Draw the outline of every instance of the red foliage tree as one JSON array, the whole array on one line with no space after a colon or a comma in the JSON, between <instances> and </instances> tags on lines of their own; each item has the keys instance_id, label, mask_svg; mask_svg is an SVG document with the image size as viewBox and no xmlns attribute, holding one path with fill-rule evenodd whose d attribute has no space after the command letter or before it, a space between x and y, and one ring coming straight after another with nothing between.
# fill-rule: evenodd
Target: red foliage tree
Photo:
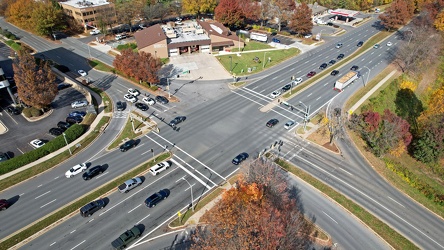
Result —
<instances>
[{"instance_id":1,"label":"red foliage tree","mask_svg":"<svg viewBox=\"0 0 444 250\"><path fill-rule=\"evenodd\" d=\"M250 19L257 20L259 15L259 10L260 8L256 1L249 0L221 0L218 5L215 9L215 19L225 25L233 27L234 26L239 26L243 25L246 18Z\"/></svg>"},{"instance_id":2,"label":"red foliage tree","mask_svg":"<svg viewBox=\"0 0 444 250\"><path fill-rule=\"evenodd\" d=\"M302 36L304 34L311 33L313 26L312 17L311 19L312 14L311 10L306 3L302 3L297 6L296 7L294 12L292 16L291 17L289 26L291 30L297 33Z\"/></svg>"},{"instance_id":3,"label":"red foliage tree","mask_svg":"<svg viewBox=\"0 0 444 250\"><path fill-rule=\"evenodd\" d=\"M413 14L411 5L409 3L409 6L405 0L396 0L394 1L393 1L390 7L386 9L385 13L381 14L379 17L380 21L381 19L381 24L388 30L396 29L403 25L405 25L411 18Z\"/></svg>"},{"instance_id":4,"label":"red foliage tree","mask_svg":"<svg viewBox=\"0 0 444 250\"><path fill-rule=\"evenodd\" d=\"M140 53L135 52L130 49L126 49L121 52L121 55L117 55L113 63L114 67L118 70L130 77L132 77L139 81L143 81L147 82L151 84L158 84L160 81L158 77L158 72L162 65L160 59L154 57L149 53L142 52Z\"/></svg>"}]
</instances>

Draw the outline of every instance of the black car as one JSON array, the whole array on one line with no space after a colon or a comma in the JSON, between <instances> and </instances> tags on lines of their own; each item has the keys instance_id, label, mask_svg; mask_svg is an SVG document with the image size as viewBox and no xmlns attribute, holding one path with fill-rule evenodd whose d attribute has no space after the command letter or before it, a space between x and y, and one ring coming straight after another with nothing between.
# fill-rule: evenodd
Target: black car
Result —
<instances>
[{"instance_id":1,"label":"black car","mask_svg":"<svg viewBox=\"0 0 444 250\"><path fill-rule=\"evenodd\" d=\"M327 63L330 65L334 65L336 62L336 60L331 60Z\"/></svg>"},{"instance_id":2,"label":"black car","mask_svg":"<svg viewBox=\"0 0 444 250\"><path fill-rule=\"evenodd\" d=\"M167 192L163 190L159 190L161 191L155 193L147 198L145 201L145 205L150 208L155 206L161 201L167 198L168 196Z\"/></svg>"},{"instance_id":3,"label":"black car","mask_svg":"<svg viewBox=\"0 0 444 250\"><path fill-rule=\"evenodd\" d=\"M94 177L103 172L103 170L101 165L97 165L97 166L91 168L86 171L82 176L82 177L84 180L88 180Z\"/></svg>"},{"instance_id":4,"label":"black car","mask_svg":"<svg viewBox=\"0 0 444 250\"><path fill-rule=\"evenodd\" d=\"M60 90L62 90L66 88L71 87L71 84L63 83L61 83L57 85L57 89Z\"/></svg>"},{"instance_id":5,"label":"black car","mask_svg":"<svg viewBox=\"0 0 444 250\"><path fill-rule=\"evenodd\" d=\"M359 41L357 45L359 47L361 47L362 46L364 42L363 41Z\"/></svg>"},{"instance_id":6,"label":"black car","mask_svg":"<svg viewBox=\"0 0 444 250\"><path fill-rule=\"evenodd\" d=\"M74 111L68 114L70 115L67 116L73 117L77 116L82 117L86 116L87 113L84 111Z\"/></svg>"},{"instance_id":7,"label":"black car","mask_svg":"<svg viewBox=\"0 0 444 250\"><path fill-rule=\"evenodd\" d=\"M241 162L245 160L250 156L246 153L244 152L240 154L235 157L232 161L233 164L237 165L241 163Z\"/></svg>"},{"instance_id":8,"label":"black car","mask_svg":"<svg viewBox=\"0 0 444 250\"><path fill-rule=\"evenodd\" d=\"M119 101L116 103L116 107L118 111L123 111L125 108L125 103L121 101Z\"/></svg>"},{"instance_id":9,"label":"black car","mask_svg":"<svg viewBox=\"0 0 444 250\"><path fill-rule=\"evenodd\" d=\"M171 126L175 126L180 123L186 120L186 117L184 116L179 116L175 118L168 124Z\"/></svg>"},{"instance_id":10,"label":"black car","mask_svg":"<svg viewBox=\"0 0 444 250\"><path fill-rule=\"evenodd\" d=\"M291 84L288 84L282 87L282 91L285 92L291 89Z\"/></svg>"},{"instance_id":11,"label":"black car","mask_svg":"<svg viewBox=\"0 0 444 250\"><path fill-rule=\"evenodd\" d=\"M83 121L83 118L79 116L69 116L66 118L66 122L71 124L80 123Z\"/></svg>"},{"instance_id":12,"label":"black car","mask_svg":"<svg viewBox=\"0 0 444 250\"><path fill-rule=\"evenodd\" d=\"M331 73L332 76L334 76L338 74L340 72L337 70L333 70Z\"/></svg>"},{"instance_id":13,"label":"black car","mask_svg":"<svg viewBox=\"0 0 444 250\"><path fill-rule=\"evenodd\" d=\"M21 113L20 110L12 106L8 106L6 109L8 113L16 115L19 115Z\"/></svg>"},{"instance_id":14,"label":"black car","mask_svg":"<svg viewBox=\"0 0 444 250\"><path fill-rule=\"evenodd\" d=\"M124 152L131 148L135 146L135 144L136 144L134 140L130 140L126 141L123 145L120 146L120 151L123 152Z\"/></svg>"},{"instance_id":15,"label":"black car","mask_svg":"<svg viewBox=\"0 0 444 250\"><path fill-rule=\"evenodd\" d=\"M337 58L337 60L343 59L344 58L344 54L339 54Z\"/></svg>"},{"instance_id":16,"label":"black car","mask_svg":"<svg viewBox=\"0 0 444 250\"><path fill-rule=\"evenodd\" d=\"M351 70L356 71L359 67L357 65L353 65L351 68Z\"/></svg>"},{"instance_id":17,"label":"black car","mask_svg":"<svg viewBox=\"0 0 444 250\"><path fill-rule=\"evenodd\" d=\"M135 104L136 108L137 108L143 111L149 110L148 109L148 105L147 105L143 103L137 103Z\"/></svg>"},{"instance_id":18,"label":"black car","mask_svg":"<svg viewBox=\"0 0 444 250\"><path fill-rule=\"evenodd\" d=\"M161 103L163 104L167 104L169 102L167 98L163 96L156 96L156 101Z\"/></svg>"},{"instance_id":19,"label":"black car","mask_svg":"<svg viewBox=\"0 0 444 250\"><path fill-rule=\"evenodd\" d=\"M88 217L92 215L95 212L101 209L105 206L105 202L102 200L97 200L87 204L80 209L80 213L82 217Z\"/></svg>"},{"instance_id":20,"label":"black car","mask_svg":"<svg viewBox=\"0 0 444 250\"><path fill-rule=\"evenodd\" d=\"M9 155L6 153L4 153L0 152L0 162L6 161L6 160L10 159Z\"/></svg>"},{"instance_id":21,"label":"black car","mask_svg":"<svg viewBox=\"0 0 444 250\"><path fill-rule=\"evenodd\" d=\"M277 119L273 119L269 120L266 124L266 126L270 128L275 126L275 125L279 123L279 120Z\"/></svg>"},{"instance_id":22,"label":"black car","mask_svg":"<svg viewBox=\"0 0 444 250\"><path fill-rule=\"evenodd\" d=\"M57 127L63 130L64 130L68 129L71 125L71 124L66 122L60 121L57 123Z\"/></svg>"},{"instance_id":23,"label":"black car","mask_svg":"<svg viewBox=\"0 0 444 250\"><path fill-rule=\"evenodd\" d=\"M327 68L328 64L327 66L327 63L324 63L320 65L319 69L323 70L323 69Z\"/></svg>"},{"instance_id":24,"label":"black car","mask_svg":"<svg viewBox=\"0 0 444 250\"><path fill-rule=\"evenodd\" d=\"M58 128L52 128L49 130L49 134L54 135L52 136L57 136L61 135L64 131L62 129Z\"/></svg>"}]
</instances>

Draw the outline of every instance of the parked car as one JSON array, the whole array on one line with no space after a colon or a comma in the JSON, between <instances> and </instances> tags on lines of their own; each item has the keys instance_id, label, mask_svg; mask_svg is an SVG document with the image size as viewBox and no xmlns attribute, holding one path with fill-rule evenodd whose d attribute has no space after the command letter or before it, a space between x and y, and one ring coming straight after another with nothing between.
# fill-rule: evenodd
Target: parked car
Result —
<instances>
[{"instance_id":1,"label":"parked car","mask_svg":"<svg viewBox=\"0 0 444 250\"><path fill-rule=\"evenodd\" d=\"M129 102L134 103L137 101L136 97L132 96L134 95L129 94L125 94L124 97L125 100Z\"/></svg>"},{"instance_id":2,"label":"parked car","mask_svg":"<svg viewBox=\"0 0 444 250\"><path fill-rule=\"evenodd\" d=\"M66 88L71 87L71 84L63 83L61 83L57 85L57 89L60 90L62 90Z\"/></svg>"},{"instance_id":3,"label":"parked car","mask_svg":"<svg viewBox=\"0 0 444 250\"><path fill-rule=\"evenodd\" d=\"M154 105L155 104L155 100L151 98L147 97L145 97L141 100L144 100L142 101L149 105Z\"/></svg>"},{"instance_id":4,"label":"parked car","mask_svg":"<svg viewBox=\"0 0 444 250\"><path fill-rule=\"evenodd\" d=\"M84 107L88 105L88 102L85 100L79 100L81 101L76 101L72 103L71 102L71 107L74 108Z\"/></svg>"},{"instance_id":5,"label":"parked car","mask_svg":"<svg viewBox=\"0 0 444 250\"><path fill-rule=\"evenodd\" d=\"M344 58L344 54L340 54L337 56L337 60L343 59Z\"/></svg>"},{"instance_id":6,"label":"parked car","mask_svg":"<svg viewBox=\"0 0 444 250\"><path fill-rule=\"evenodd\" d=\"M8 113L16 115L19 115L21 113L19 109L15 107L11 106L8 106L6 109Z\"/></svg>"},{"instance_id":7,"label":"parked car","mask_svg":"<svg viewBox=\"0 0 444 250\"><path fill-rule=\"evenodd\" d=\"M141 111L145 111L149 109L148 107L149 106L143 103L139 103L139 102L135 104L136 108L140 109Z\"/></svg>"},{"instance_id":8,"label":"parked car","mask_svg":"<svg viewBox=\"0 0 444 250\"><path fill-rule=\"evenodd\" d=\"M69 116L66 118L66 122L71 124L80 123L83 121L83 118L79 116L73 116L75 117Z\"/></svg>"},{"instance_id":9,"label":"parked car","mask_svg":"<svg viewBox=\"0 0 444 250\"><path fill-rule=\"evenodd\" d=\"M315 74L316 76L316 72L314 71L310 71L307 75L308 78L310 78L314 76Z\"/></svg>"},{"instance_id":10,"label":"parked car","mask_svg":"<svg viewBox=\"0 0 444 250\"><path fill-rule=\"evenodd\" d=\"M120 101L117 101L116 106L117 110L119 111L123 111L125 108L125 103Z\"/></svg>"},{"instance_id":11,"label":"parked car","mask_svg":"<svg viewBox=\"0 0 444 250\"><path fill-rule=\"evenodd\" d=\"M233 164L238 165L248 158L249 156L246 152L242 152L244 153L241 153L235 157L232 161Z\"/></svg>"},{"instance_id":12,"label":"parked car","mask_svg":"<svg viewBox=\"0 0 444 250\"><path fill-rule=\"evenodd\" d=\"M86 163L81 163L74 166L65 173L65 177L68 178L70 178L78 174L87 170L87 168Z\"/></svg>"},{"instance_id":13,"label":"parked car","mask_svg":"<svg viewBox=\"0 0 444 250\"><path fill-rule=\"evenodd\" d=\"M364 42L363 41L359 41L357 45L359 47L361 47L362 46Z\"/></svg>"},{"instance_id":14,"label":"parked car","mask_svg":"<svg viewBox=\"0 0 444 250\"><path fill-rule=\"evenodd\" d=\"M101 199L89 203L84 206L81 208L80 209L80 213L82 217L89 217L97 211L101 209L105 206L105 202Z\"/></svg>"},{"instance_id":15,"label":"parked car","mask_svg":"<svg viewBox=\"0 0 444 250\"><path fill-rule=\"evenodd\" d=\"M88 74L83 70L78 70L78 72L81 76L85 76Z\"/></svg>"},{"instance_id":16,"label":"parked car","mask_svg":"<svg viewBox=\"0 0 444 250\"><path fill-rule=\"evenodd\" d=\"M353 65L351 68L351 70L356 71L359 67L357 65Z\"/></svg>"},{"instance_id":17,"label":"parked car","mask_svg":"<svg viewBox=\"0 0 444 250\"><path fill-rule=\"evenodd\" d=\"M290 122L289 120L286 124L285 122L284 128L288 130L289 129L295 125L295 122L290 120Z\"/></svg>"},{"instance_id":18,"label":"parked car","mask_svg":"<svg viewBox=\"0 0 444 250\"><path fill-rule=\"evenodd\" d=\"M134 226L134 227L128 230L127 230L116 239L111 244L114 249L123 249L132 241L140 237L141 233L140 229L136 226Z\"/></svg>"},{"instance_id":19,"label":"parked car","mask_svg":"<svg viewBox=\"0 0 444 250\"><path fill-rule=\"evenodd\" d=\"M102 173L103 171L103 167L101 165L97 165L97 166L91 168L82 175L82 177L84 180L88 180Z\"/></svg>"},{"instance_id":20,"label":"parked car","mask_svg":"<svg viewBox=\"0 0 444 250\"><path fill-rule=\"evenodd\" d=\"M60 121L57 123L57 127L63 130L64 130L68 129L71 125L71 124L67 122Z\"/></svg>"},{"instance_id":21,"label":"parked car","mask_svg":"<svg viewBox=\"0 0 444 250\"><path fill-rule=\"evenodd\" d=\"M331 60L327 63L330 65L334 65L336 62L336 60Z\"/></svg>"},{"instance_id":22,"label":"parked car","mask_svg":"<svg viewBox=\"0 0 444 250\"><path fill-rule=\"evenodd\" d=\"M279 120L277 119L273 119L269 120L266 124L267 127L271 128L275 126L275 125L279 123Z\"/></svg>"},{"instance_id":23,"label":"parked car","mask_svg":"<svg viewBox=\"0 0 444 250\"><path fill-rule=\"evenodd\" d=\"M337 49L341 48L343 45L343 43L338 43L336 46Z\"/></svg>"},{"instance_id":24,"label":"parked car","mask_svg":"<svg viewBox=\"0 0 444 250\"><path fill-rule=\"evenodd\" d=\"M134 188L141 185L142 183L142 179L140 177L136 177L126 181L118 187L119 192L123 193L127 193L128 192Z\"/></svg>"},{"instance_id":25,"label":"parked car","mask_svg":"<svg viewBox=\"0 0 444 250\"><path fill-rule=\"evenodd\" d=\"M52 136L57 136L61 135L64 131L62 129L58 128L52 128L49 130L49 134L54 135Z\"/></svg>"},{"instance_id":26,"label":"parked car","mask_svg":"<svg viewBox=\"0 0 444 250\"><path fill-rule=\"evenodd\" d=\"M327 63L324 63L320 65L319 69L323 70L323 69L327 68L328 64L327 66Z\"/></svg>"},{"instance_id":27,"label":"parked car","mask_svg":"<svg viewBox=\"0 0 444 250\"><path fill-rule=\"evenodd\" d=\"M169 125L171 126L175 126L180 123L186 120L186 117L184 116L177 116L179 117L175 117L172 121L170 121Z\"/></svg>"},{"instance_id":28,"label":"parked car","mask_svg":"<svg viewBox=\"0 0 444 250\"><path fill-rule=\"evenodd\" d=\"M0 210L6 210L10 205L8 201L9 200L4 199L0 199Z\"/></svg>"},{"instance_id":29,"label":"parked car","mask_svg":"<svg viewBox=\"0 0 444 250\"><path fill-rule=\"evenodd\" d=\"M169 102L167 98L163 96L156 96L156 101L161 103L163 104L167 104Z\"/></svg>"},{"instance_id":30,"label":"parked car","mask_svg":"<svg viewBox=\"0 0 444 250\"><path fill-rule=\"evenodd\" d=\"M274 37L273 39L272 37L272 42L276 43L280 43L280 40L279 39Z\"/></svg>"},{"instance_id":31,"label":"parked car","mask_svg":"<svg viewBox=\"0 0 444 250\"><path fill-rule=\"evenodd\" d=\"M7 161L9 158L10 160L9 154L7 153L0 152L0 162Z\"/></svg>"},{"instance_id":32,"label":"parked car","mask_svg":"<svg viewBox=\"0 0 444 250\"><path fill-rule=\"evenodd\" d=\"M312 36L312 34L310 33L306 34L305 33L304 38L311 38Z\"/></svg>"},{"instance_id":33,"label":"parked car","mask_svg":"<svg viewBox=\"0 0 444 250\"><path fill-rule=\"evenodd\" d=\"M331 73L332 76L334 76L338 74L340 72L337 70L333 70Z\"/></svg>"},{"instance_id":34,"label":"parked car","mask_svg":"<svg viewBox=\"0 0 444 250\"><path fill-rule=\"evenodd\" d=\"M127 141L123 144L120 147L120 151L123 152L127 151L128 150L136 145L136 142L133 140L129 140Z\"/></svg>"},{"instance_id":35,"label":"parked car","mask_svg":"<svg viewBox=\"0 0 444 250\"><path fill-rule=\"evenodd\" d=\"M36 140L32 140L30 143L33 147L38 148L39 148L45 145L46 144L42 141L38 139L34 139Z\"/></svg>"},{"instance_id":36,"label":"parked car","mask_svg":"<svg viewBox=\"0 0 444 250\"><path fill-rule=\"evenodd\" d=\"M129 94L134 96L138 96L140 93L137 89L129 88L128 91Z\"/></svg>"},{"instance_id":37,"label":"parked car","mask_svg":"<svg viewBox=\"0 0 444 250\"><path fill-rule=\"evenodd\" d=\"M95 29L91 31L90 32L91 35L95 35L100 34L100 30L96 29Z\"/></svg>"},{"instance_id":38,"label":"parked car","mask_svg":"<svg viewBox=\"0 0 444 250\"><path fill-rule=\"evenodd\" d=\"M148 197L145 201L145 205L150 208L155 206L161 201L167 198L168 196L167 192L163 190L159 190L161 191L155 193Z\"/></svg>"},{"instance_id":39,"label":"parked car","mask_svg":"<svg viewBox=\"0 0 444 250\"><path fill-rule=\"evenodd\" d=\"M272 97L273 99L278 97L279 95L280 97L281 92L278 90L273 91L270 95L271 99Z\"/></svg>"},{"instance_id":40,"label":"parked car","mask_svg":"<svg viewBox=\"0 0 444 250\"><path fill-rule=\"evenodd\" d=\"M154 166L150 168L150 173L154 176L155 176L160 173L164 171L170 167L170 163L166 161L164 162L159 163Z\"/></svg>"},{"instance_id":41,"label":"parked car","mask_svg":"<svg viewBox=\"0 0 444 250\"><path fill-rule=\"evenodd\" d=\"M84 111L74 111L72 112L71 113L70 111L69 116L73 117L77 116L82 117L86 116L87 113Z\"/></svg>"}]
</instances>

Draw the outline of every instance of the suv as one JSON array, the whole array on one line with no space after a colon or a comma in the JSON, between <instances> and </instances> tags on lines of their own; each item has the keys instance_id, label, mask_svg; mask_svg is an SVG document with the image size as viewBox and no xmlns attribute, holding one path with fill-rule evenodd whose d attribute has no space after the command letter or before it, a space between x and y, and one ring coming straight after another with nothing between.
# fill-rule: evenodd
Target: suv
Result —
<instances>
[{"instance_id":1,"label":"suv","mask_svg":"<svg viewBox=\"0 0 444 250\"><path fill-rule=\"evenodd\" d=\"M168 195L166 191L162 190L159 190L161 191L155 193L147 198L145 201L145 205L150 208L155 206L161 201L167 198Z\"/></svg>"},{"instance_id":2,"label":"suv","mask_svg":"<svg viewBox=\"0 0 444 250\"><path fill-rule=\"evenodd\" d=\"M57 127L63 130L64 130L68 129L71 125L71 124L66 122L60 121L57 123Z\"/></svg>"},{"instance_id":3,"label":"suv","mask_svg":"<svg viewBox=\"0 0 444 250\"><path fill-rule=\"evenodd\" d=\"M248 158L250 156L246 153L244 152L240 154L235 157L232 161L233 164L238 165Z\"/></svg>"},{"instance_id":4,"label":"suv","mask_svg":"<svg viewBox=\"0 0 444 250\"><path fill-rule=\"evenodd\" d=\"M134 178L126 181L122 184L121 185L120 184L118 188L121 193L126 193L130 191L132 189L142 184L142 181L140 177L136 177Z\"/></svg>"},{"instance_id":5,"label":"suv","mask_svg":"<svg viewBox=\"0 0 444 250\"><path fill-rule=\"evenodd\" d=\"M357 45L359 47L361 47L362 46L364 42L363 41L359 41Z\"/></svg>"},{"instance_id":6,"label":"suv","mask_svg":"<svg viewBox=\"0 0 444 250\"><path fill-rule=\"evenodd\" d=\"M149 109L148 107L149 106L143 103L137 102L135 105L135 107L141 110L141 111L145 111Z\"/></svg>"},{"instance_id":7,"label":"suv","mask_svg":"<svg viewBox=\"0 0 444 250\"><path fill-rule=\"evenodd\" d=\"M150 173L154 176L155 176L161 172L169 168L170 167L170 163L165 161L165 162L158 163L158 164L150 168Z\"/></svg>"},{"instance_id":8,"label":"suv","mask_svg":"<svg viewBox=\"0 0 444 250\"><path fill-rule=\"evenodd\" d=\"M127 141L122 145L120 147L120 151L123 152L124 152L131 148L135 146L135 141L133 140L129 140Z\"/></svg>"},{"instance_id":9,"label":"suv","mask_svg":"<svg viewBox=\"0 0 444 250\"><path fill-rule=\"evenodd\" d=\"M173 127L182 122L186 120L186 117L184 116L179 116L175 118L171 121L170 121L169 125Z\"/></svg>"},{"instance_id":10,"label":"suv","mask_svg":"<svg viewBox=\"0 0 444 250\"><path fill-rule=\"evenodd\" d=\"M161 103L163 104L167 104L169 102L167 98L163 96L156 96L156 101Z\"/></svg>"},{"instance_id":11,"label":"suv","mask_svg":"<svg viewBox=\"0 0 444 250\"><path fill-rule=\"evenodd\" d=\"M344 54L340 54L337 56L337 60L343 59L344 58Z\"/></svg>"},{"instance_id":12,"label":"suv","mask_svg":"<svg viewBox=\"0 0 444 250\"><path fill-rule=\"evenodd\" d=\"M69 170L65 173L66 178L70 178L80 173L81 172L85 171L87 168L86 164L85 163L81 163L74 166Z\"/></svg>"},{"instance_id":13,"label":"suv","mask_svg":"<svg viewBox=\"0 0 444 250\"><path fill-rule=\"evenodd\" d=\"M105 202L104 201L100 199L87 204L80 209L80 213L82 217L90 217L92 214L101 209L105 206Z\"/></svg>"},{"instance_id":14,"label":"suv","mask_svg":"<svg viewBox=\"0 0 444 250\"><path fill-rule=\"evenodd\" d=\"M337 49L341 48L343 45L343 43L338 43L336 46Z\"/></svg>"},{"instance_id":15,"label":"suv","mask_svg":"<svg viewBox=\"0 0 444 250\"><path fill-rule=\"evenodd\" d=\"M269 120L266 124L267 127L271 128L275 126L275 125L279 123L279 120L277 119L273 119Z\"/></svg>"},{"instance_id":16,"label":"suv","mask_svg":"<svg viewBox=\"0 0 444 250\"><path fill-rule=\"evenodd\" d=\"M91 168L86 172L82 175L82 177L84 180L88 180L103 172L102 166L101 165L97 165L99 166L96 166L92 168Z\"/></svg>"},{"instance_id":17,"label":"suv","mask_svg":"<svg viewBox=\"0 0 444 250\"><path fill-rule=\"evenodd\" d=\"M0 210L6 210L10 205L8 201L4 199L0 199Z\"/></svg>"},{"instance_id":18,"label":"suv","mask_svg":"<svg viewBox=\"0 0 444 250\"><path fill-rule=\"evenodd\" d=\"M83 118L79 116L69 116L66 118L66 122L71 124L80 123L83 121Z\"/></svg>"},{"instance_id":19,"label":"suv","mask_svg":"<svg viewBox=\"0 0 444 250\"><path fill-rule=\"evenodd\" d=\"M11 158L9 156L7 153L4 153L0 152L0 162L6 161Z\"/></svg>"},{"instance_id":20,"label":"suv","mask_svg":"<svg viewBox=\"0 0 444 250\"><path fill-rule=\"evenodd\" d=\"M327 68L328 64L327 66L327 63L324 63L320 65L319 69L323 70L323 69Z\"/></svg>"},{"instance_id":21,"label":"suv","mask_svg":"<svg viewBox=\"0 0 444 250\"><path fill-rule=\"evenodd\" d=\"M125 109L125 105L124 102L119 101L116 103L117 111L123 111Z\"/></svg>"}]
</instances>

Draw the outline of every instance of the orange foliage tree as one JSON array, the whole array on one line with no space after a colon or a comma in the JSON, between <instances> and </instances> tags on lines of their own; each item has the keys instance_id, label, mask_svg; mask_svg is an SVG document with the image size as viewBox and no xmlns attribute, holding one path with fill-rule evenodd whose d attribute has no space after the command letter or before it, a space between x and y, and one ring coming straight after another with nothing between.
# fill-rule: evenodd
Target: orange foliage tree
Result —
<instances>
[{"instance_id":1,"label":"orange foliage tree","mask_svg":"<svg viewBox=\"0 0 444 250\"><path fill-rule=\"evenodd\" d=\"M126 49L121 52L121 54L117 55L113 63L114 67L119 71L130 77L134 78L139 82L143 81L147 82L151 84L158 84L160 81L158 77L158 72L162 65L160 59L152 56L150 53L140 52L142 53L135 52L130 49Z\"/></svg>"}]
</instances>

